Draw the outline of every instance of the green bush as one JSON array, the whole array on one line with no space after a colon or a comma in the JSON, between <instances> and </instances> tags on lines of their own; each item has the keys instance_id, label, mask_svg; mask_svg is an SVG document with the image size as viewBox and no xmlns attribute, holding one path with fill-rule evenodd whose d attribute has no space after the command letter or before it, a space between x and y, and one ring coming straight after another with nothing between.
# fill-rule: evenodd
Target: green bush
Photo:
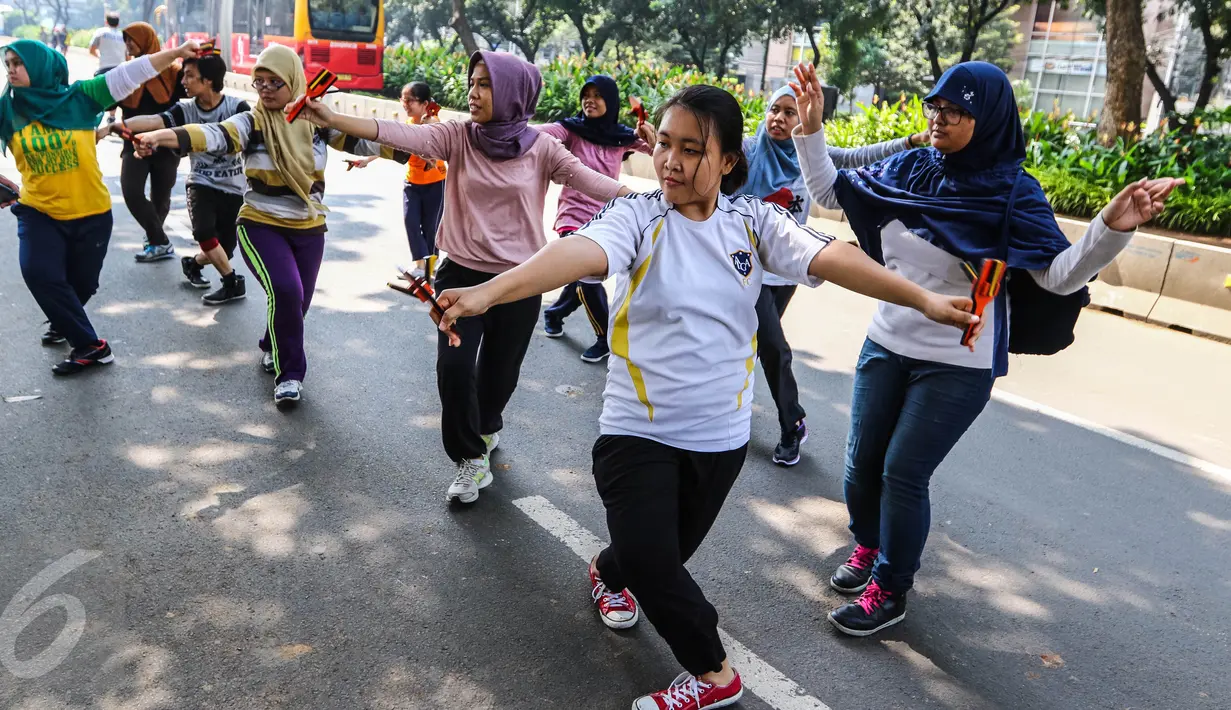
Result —
<instances>
[{"instance_id":1,"label":"green bush","mask_svg":"<svg viewBox=\"0 0 1231 710\"><path fill-rule=\"evenodd\" d=\"M40 40L42 35L42 26L34 24L20 25L13 32L13 36L19 39L36 40Z\"/></svg>"},{"instance_id":2,"label":"green bush","mask_svg":"<svg viewBox=\"0 0 1231 710\"><path fill-rule=\"evenodd\" d=\"M73 31L70 35L68 42L70 46L86 49L89 47L95 30L85 29Z\"/></svg>"},{"instance_id":3,"label":"green bush","mask_svg":"<svg viewBox=\"0 0 1231 710\"><path fill-rule=\"evenodd\" d=\"M825 130L828 143L839 147L856 147L895 139L925 131L927 127L927 119L923 116L921 99L916 96L908 99L902 94L897 102L878 101L874 96L872 105L856 104L860 112L836 117L830 121Z\"/></svg>"},{"instance_id":4,"label":"green bush","mask_svg":"<svg viewBox=\"0 0 1231 710\"><path fill-rule=\"evenodd\" d=\"M623 97L638 96L651 113L679 89L689 85L704 83L717 85L742 98L743 87L731 79L722 79L679 66L665 67L638 62L612 62L577 56L556 59L541 67L543 83L535 119L539 121L555 121L578 113L581 88L588 77L597 74L606 74L615 78ZM432 89L433 95L442 106L459 110L466 108L468 58L464 55L426 44L414 46L404 44L386 50L384 67L385 95L397 98L403 85L411 81L426 81ZM759 122L765 112L764 97L743 98L741 102L746 120ZM622 121L632 126L635 122L626 103L620 107Z\"/></svg>"}]
</instances>

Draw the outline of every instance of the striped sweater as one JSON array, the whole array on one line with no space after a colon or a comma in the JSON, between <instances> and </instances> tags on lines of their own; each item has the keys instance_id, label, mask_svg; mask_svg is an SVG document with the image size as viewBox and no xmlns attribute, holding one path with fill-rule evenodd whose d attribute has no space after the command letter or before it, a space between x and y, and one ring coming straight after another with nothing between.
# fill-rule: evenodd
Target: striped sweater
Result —
<instances>
[{"instance_id":1,"label":"striped sweater","mask_svg":"<svg viewBox=\"0 0 1231 710\"><path fill-rule=\"evenodd\" d=\"M239 113L217 124L192 124L174 129L178 137L180 152L206 152L228 154L242 154L247 185L244 196L244 204L239 214L240 220L289 229L321 233L325 232L325 214L320 212L314 217L310 215L309 207L282 179L267 149L262 132L256 129L255 116L250 111ZM319 128L313 132L313 152L315 160L312 185L309 194L312 200L323 204L327 147L360 156L378 156L405 164L410 157L409 153L394 150L376 142L359 139L333 129Z\"/></svg>"}]
</instances>

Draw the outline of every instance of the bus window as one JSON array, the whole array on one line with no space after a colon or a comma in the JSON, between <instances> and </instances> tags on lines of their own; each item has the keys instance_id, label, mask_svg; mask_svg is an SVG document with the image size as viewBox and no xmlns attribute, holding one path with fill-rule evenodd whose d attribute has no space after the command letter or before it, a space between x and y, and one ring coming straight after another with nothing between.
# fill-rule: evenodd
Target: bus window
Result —
<instances>
[{"instance_id":1,"label":"bus window","mask_svg":"<svg viewBox=\"0 0 1231 710\"><path fill-rule=\"evenodd\" d=\"M309 0L309 19L313 36L320 39L332 39L349 41L370 42L375 39L379 0Z\"/></svg>"},{"instance_id":2,"label":"bus window","mask_svg":"<svg viewBox=\"0 0 1231 710\"><path fill-rule=\"evenodd\" d=\"M295 37L294 16L295 11L294 0L263 0L265 11L263 35L279 37Z\"/></svg>"}]
</instances>

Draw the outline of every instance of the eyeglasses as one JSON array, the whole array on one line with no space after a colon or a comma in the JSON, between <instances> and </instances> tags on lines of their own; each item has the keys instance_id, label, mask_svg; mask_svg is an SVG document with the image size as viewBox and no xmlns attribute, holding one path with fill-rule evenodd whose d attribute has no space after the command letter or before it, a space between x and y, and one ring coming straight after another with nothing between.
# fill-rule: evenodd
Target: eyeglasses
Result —
<instances>
[{"instance_id":1,"label":"eyeglasses","mask_svg":"<svg viewBox=\"0 0 1231 710\"><path fill-rule=\"evenodd\" d=\"M959 107L951 105L942 107L926 101L923 105L923 112L925 117L929 120L935 120L941 118L936 122L941 125L957 125L964 117L972 117L970 113Z\"/></svg>"},{"instance_id":2,"label":"eyeglasses","mask_svg":"<svg viewBox=\"0 0 1231 710\"><path fill-rule=\"evenodd\" d=\"M267 81L258 78L251 81L251 86L259 92L267 89L271 91L278 91L287 85L286 83L278 79L274 79Z\"/></svg>"}]
</instances>

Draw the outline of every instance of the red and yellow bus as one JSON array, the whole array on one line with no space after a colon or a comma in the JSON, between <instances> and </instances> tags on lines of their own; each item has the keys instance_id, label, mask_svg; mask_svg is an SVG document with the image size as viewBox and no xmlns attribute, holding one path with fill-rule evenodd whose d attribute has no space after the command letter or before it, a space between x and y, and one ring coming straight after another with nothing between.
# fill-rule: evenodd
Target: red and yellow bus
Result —
<instances>
[{"instance_id":1,"label":"red and yellow bus","mask_svg":"<svg viewBox=\"0 0 1231 710\"><path fill-rule=\"evenodd\" d=\"M339 76L337 88L377 91L383 88L384 0L168 0L166 7L167 36L172 47L182 39L202 40L218 36L224 3L232 3L231 51L227 62L232 71L250 73L257 57L266 44L280 44L293 48L303 59L308 77L326 66Z\"/></svg>"}]
</instances>

